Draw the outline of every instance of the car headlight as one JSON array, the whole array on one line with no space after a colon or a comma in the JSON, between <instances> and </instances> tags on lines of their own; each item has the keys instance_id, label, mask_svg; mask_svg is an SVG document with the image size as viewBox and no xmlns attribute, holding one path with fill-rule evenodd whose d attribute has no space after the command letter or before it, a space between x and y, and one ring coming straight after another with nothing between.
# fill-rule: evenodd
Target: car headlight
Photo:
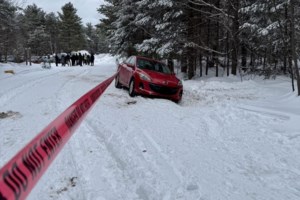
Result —
<instances>
[{"instance_id":1,"label":"car headlight","mask_svg":"<svg viewBox=\"0 0 300 200\"><path fill-rule=\"evenodd\" d=\"M147 81L151 81L151 79L148 75L141 73L139 73L139 77L143 80Z\"/></svg>"},{"instance_id":2,"label":"car headlight","mask_svg":"<svg viewBox=\"0 0 300 200\"><path fill-rule=\"evenodd\" d=\"M183 85L181 80L178 81L178 86L182 86Z\"/></svg>"}]
</instances>

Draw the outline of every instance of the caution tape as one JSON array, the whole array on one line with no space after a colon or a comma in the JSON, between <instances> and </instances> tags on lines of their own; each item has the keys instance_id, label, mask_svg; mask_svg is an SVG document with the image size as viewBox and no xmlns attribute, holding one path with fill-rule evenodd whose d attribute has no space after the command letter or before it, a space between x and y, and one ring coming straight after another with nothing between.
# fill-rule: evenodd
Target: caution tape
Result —
<instances>
[{"instance_id":1,"label":"caution tape","mask_svg":"<svg viewBox=\"0 0 300 200\"><path fill-rule=\"evenodd\" d=\"M0 200L21 200L26 198L41 177L55 158L66 143L70 138L95 103L114 79L115 75L114 75L98 85L81 97L69 107L44 129L31 141L21 150L4 166L0 170Z\"/></svg>"}]
</instances>

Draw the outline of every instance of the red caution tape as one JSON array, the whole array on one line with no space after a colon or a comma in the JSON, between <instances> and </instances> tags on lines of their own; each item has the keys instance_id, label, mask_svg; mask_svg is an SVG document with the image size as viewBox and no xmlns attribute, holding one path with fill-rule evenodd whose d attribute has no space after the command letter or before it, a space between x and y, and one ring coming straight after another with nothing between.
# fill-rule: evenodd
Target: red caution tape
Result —
<instances>
[{"instance_id":1,"label":"red caution tape","mask_svg":"<svg viewBox=\"0 0 300 200\"><path fill-rule=\"evenodd\" d=\"M111 83L116 75L114 75L91 90L75 102L46 127L27 145L12 158L5 166L0 169L0 200L20 200L25 199L52 162L80 124L97 100Z\"/></svg>"}]
</instances>

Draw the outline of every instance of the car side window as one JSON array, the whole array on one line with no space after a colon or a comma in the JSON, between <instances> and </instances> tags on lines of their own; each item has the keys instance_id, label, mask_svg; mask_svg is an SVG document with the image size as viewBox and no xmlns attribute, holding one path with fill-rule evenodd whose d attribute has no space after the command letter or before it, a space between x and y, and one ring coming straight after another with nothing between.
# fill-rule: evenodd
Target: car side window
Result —
<instances>
[{"instance_id":1,"label":"car side window","mask_svg":"<svg viewBox=\"0 0 300 200\"><path fill-rule=\"evenodd\" d=\"M137 67L141 69L144 69L143 63L141 59L137 59Z\"/></svg>"},{"instance_id":2,"label":"car side window","mask_svg":"<svg viewBox=\"0 0 300 200\"><path fill-rule=\"evenodd\" d=\"M153 70L153 68L151 62L146 60L138 59L137 62L139 68L142 69Z\"/></svg>"},{"instance_id":3,"label":"car side window","mask_svg":"<svg viewBox=\"0 0 300 200\"><path fill-rule=\"evenodd\" d=\"M145 69L152 70L153 70L153 64L151 62L147 61L145 61L144 65Z\"/></svg>"},{"instance_id":4,"label":"car side window","mask_svg":"<svg viewBox=\"0 0 300 200\"><path fill-rule=\"evenodd\" d=\"M135 57L131 57L130 61L129 59L129 64L133 66L135 66Z\"/></svg>"},{"instance_id":5,"label":"car side window","mask_svg":"<svg viewBox=\"0 0 300 200\"><path fill-rule=\"evenodd\" d=\"M129 64L130 64L130 59L131 61L132 57L129 57L129 59L128 57L124 63Z\"/></svg>"},{"instance_id":6,"label":"car side window","mask_svg":"<svg viewBox=\"0 0 300 200\"><path fill-rule=\"evenodd\" d=\"M154 64L155 71L160 72L162 72L161 65L160 67L159 63L155 63L155 66Z\"/></svg>"}]
</instances>

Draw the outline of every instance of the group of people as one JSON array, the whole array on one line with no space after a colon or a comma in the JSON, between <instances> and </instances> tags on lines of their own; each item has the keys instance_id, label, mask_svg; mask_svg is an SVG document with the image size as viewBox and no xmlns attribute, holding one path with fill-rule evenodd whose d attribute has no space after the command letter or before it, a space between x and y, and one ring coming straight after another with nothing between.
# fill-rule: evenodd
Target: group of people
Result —
<instances>
[{"instance_id":1,"label":"group of people","mask_svg":"<svg viewBox=\"0 0 300 200\"><path fill-rule=\"evenodd\" d=\"M89 65L94 66L95 57L93 53L91 54L86 54L88 53L83 54L79 53L74 53L76 54L60 54L60 57L57 53L55 56L55 62L57 67L60 62L61 64L61 66L78 66Z\"/></svg>"}]
</instances>

